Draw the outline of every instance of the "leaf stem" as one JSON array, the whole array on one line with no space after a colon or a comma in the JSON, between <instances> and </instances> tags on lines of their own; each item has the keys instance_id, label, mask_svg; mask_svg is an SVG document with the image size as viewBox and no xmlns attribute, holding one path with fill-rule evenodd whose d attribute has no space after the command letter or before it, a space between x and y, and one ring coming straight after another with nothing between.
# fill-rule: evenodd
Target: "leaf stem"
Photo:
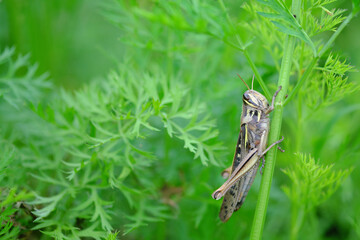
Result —
<instances>
[{"instance_id":1,"label":"leaf stem","mask_svg":"<svg viewBox=\"0 0 360 240\"><path fill-rule=\"evenodd\" d=\"M246 47L243 52L243 53L254 73L256 78L257 79L260 86L264 92L265 96L269 99L271 98L271 94L262 78L255 65L251 59L246 49Z\"/></svg>"},{"instance_id":2,"label":"leaf stem","mask_svg":"<svg viewBox=\"0 0 360 240\"><path fill-rule=\"evenodd\" d=\"M314 67L320 58L330 47L341 32L348 24L352 19L355 15L357 13L351 12L348 16L337 29L334 33L326 43L319 53L318 56L313 58L313 59L300 79L297 83L293 90L285 101L284 106L288 104L294 96L300 89L303 85L304 83L310 75Z\"/></svg>"},{"instance_id":3,"label":"leaf stem","mask_svg":"<svg viewBox=\"0 0 360 240\"><path fill-rule=\"evenodd\" d=\"M287 98L284 103L284 106L288 104L288 103L294 96L299 90L307 79L312 71L317 62L319 58L320 57L315 57L317 58L313 58L313 59L300 79L295 86L293 90Z\"/></svg>"},{"instance_id":4,"label":"leaf stem","mask_svg":"<svg viewBox=\"0 0 360 240\"><path fill-rule=\"evenodd\" d=\"M279 93L277 97L276 107L274 111L274 114L270 129L271 129L269 136L269 143L272 143L278 140L280 135L282 121L283 109L282 103L285 97L288 87L293 53L294 49L295 41L294 37L290 36L287 36L285 41L284 48L284 55L282 60L279 79L278 86L282 86L282 90ZM264 174L263 175L259 194L259 198L257 202L253 224L250 237L251 240L258 240L262 238L262 234L264 226L270 190L276 159L276 148L272 148L268 153L267 156Z\"/></svg>"},{"instance_id":5,"label":"leaf stem","mask_svg":"<svg viewBox=\"0 0 360 240\"><path fill-rule=\"evenodd\" d=\"M283 105L289 84L292 60L295 43L295 38L287 34L284 45L284 54L282 60L278 82L278 86L282 86L282 90L278 93L276 105L274 111L274 115L271 123L269 137L269 143L273 143L279 139L281 129L283 112ZM261 184L254 218L250 236L250 240L260 240L262 237L270 191L276 159L276 155L277 153L276 148L272 148L268 153L264 173ZM292 12L300 19L301 0L292 0Z\"/></svg>"},{"instance_id":6,"label":"leaf stem","mask_svg":"<svg viewBox=\"0 0 360 240\"><path fill-rule=\"evenodd\" d=\"M258 81L260 86L264 92L265 96L266 97L270 100L271 96L270 92L267 87L259 72L251 58L247 50L246 45L245 47L240 37L235 30L235 29L231 20L226 10L223 0L218 0L220 6L224 13L226 14L226 18L233 31L235 32L236 39L240 47L241 48L235 47L238 50L243 53L251 68L254 73L256 78ZM227 42L229 45L234 47L234 45Z\"/></svg>"},{"instance_id":7,"label":"leaf stem","mask_svg":"<svg viewBox=\"0 0 360 240\"><path fill-rule=\"evenodd\" d=\"M324 46L319 53L320 58L326 51L327 51L338 36L342 31L348 24L351 21L355 14L352 11L348 16L337 29Z\"/></svg>"}]
</instances>

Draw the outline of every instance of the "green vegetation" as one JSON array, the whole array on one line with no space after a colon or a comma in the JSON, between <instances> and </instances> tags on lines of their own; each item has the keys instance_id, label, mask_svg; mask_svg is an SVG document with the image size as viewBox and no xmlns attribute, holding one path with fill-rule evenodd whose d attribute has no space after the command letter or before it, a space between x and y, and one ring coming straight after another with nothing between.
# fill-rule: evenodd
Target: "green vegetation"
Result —
<instances>
[{"instance_id":1,"label":"green vegetation","mask_svg":"<svg viewBox=\"0 0 360 240\"><path fill-rule=\"evenodd\" d=\"M280 0L242 1L124 1L120 0L90 1L81 0L49 1L6 0L0 3L0 159L0 239L249 239L338 239L356 239L360 238L359 172L360 142L359 83L360 49L358 43L360 34L358 13L360 9L360 0L345 1L325 0L296 0L284 3ZM284 136L282 146L287 152L278 154L274 147L266 156L266 164L263 176L258 175L243 207L226 223L221 223L218 214L221 202L211 199L211 193L222 184L221 171L231 163L238 134L244 84L237 78L236 72L248 81L255 75L254 88L270 98L280 84L283 88L276 101L276 109L271 115L270 143Z\"/></svg>"}]
</instances>

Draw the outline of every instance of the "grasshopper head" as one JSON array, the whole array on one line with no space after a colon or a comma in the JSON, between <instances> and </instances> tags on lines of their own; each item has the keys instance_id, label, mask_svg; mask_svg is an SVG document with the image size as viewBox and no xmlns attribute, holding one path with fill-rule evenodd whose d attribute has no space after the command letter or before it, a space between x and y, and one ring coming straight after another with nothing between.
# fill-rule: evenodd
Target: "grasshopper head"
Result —
<instances>
[{"instance_id":1,"label":"grasshopper head","mask_svg":"<svg viewBox=\"0 0 360 240\"><path fill-rule=\"evenodd\" d=\"M254 90L247 90L243 95L243 102L251 107L258 109L267 109L269 106L269 104L267 100L263 95L258 92Z\"/></svg>"}]
</instances>

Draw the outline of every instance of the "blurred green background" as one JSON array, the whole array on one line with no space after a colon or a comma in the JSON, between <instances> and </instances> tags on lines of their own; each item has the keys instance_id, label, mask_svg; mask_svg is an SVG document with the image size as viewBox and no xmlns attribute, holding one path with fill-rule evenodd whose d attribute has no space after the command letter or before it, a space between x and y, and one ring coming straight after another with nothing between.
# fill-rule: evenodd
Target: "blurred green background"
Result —
<instances>
[{"instance_id":1,"label":"blurred green background","mask_svg":"<svg viewBox=\"0 0 360 240\"><path fill-rule=\"evenodd\" d=\"M91 99L96 103L97 91L106 93L111 86L103 87L110 78L108 74L112 71L124 72L135 79L147 74L156 76L135 86L153 85L150 80L158 78L154 72L159 72L184 98L189 96L190 105L205 104L198 115L209 115L213 120L203 127L218 130L218 135L210 143L222 143L222 151L214 148L215 160L204 162L184 147L184 139L169 136L159 120L149 120L150 124L162 129L155 133L142 132L140 139L133 135L129 138L133 145L144 151L151 152L156 159L147 163L147 157L141 158L142 164L136 162L122 190L110 187L109 169L115 168L114 173L123 176L124 172L122 163L116 165L109 162L99 163L100 176L95 175L94 188L103 198L105 209L109 214L110 228L105 227L101 219L89 217L94 208L83 206L89 211L67 216L67 210L86 202L87 197L78 198L77 194L90 193L76 181L65 179L69 169L61 161L77 162L72 156L75 151L70 145L78 147L76 137L63 138L70 144L51 143L51 148L37 147L37 140L52 138L67 126L54 125L57 130L44 129L35 134L26 132L30 129L34 131L41 126L34 124L24 125L16 116L22 119L22 115L1 104L2 143L8 143L23 155L34 156L33 162L39 161L38 165L23 164L23 156L14 160L5 168L10 170L2 182L2 198L10 194L8 189L15 187L17 192L25 191L31 195L21 201L32 201L37 195L48 197L56 195L65 187L57 182L32 177L30 173L49 176L64 175L60 179L73 187L73 191L67 199L59 201L46 217L62 223L39 226L32 221L37 217L30 213L33 209L15 215L17 226L22 226L18 236L23 239L74 238L71 226L82 230L94 225L94 235L110 239L109 231L119 231L118 239L245 239L249 236L260 183L260 174L256 179L243 207L225 224L217 220L221 202L212 199L210 194L224 182L220 175L222 169L231 163L238 134L241 111L241 97L246 88L236 76L237 72L249 83L253 73L243 54L217 38L218 31L226 34L226 18L217 1L157 1L31 0L5 0L0 2L0 50L15 46L15 55L31 53L28 62L40 64L36 74L49 73L49 81L54 84L50 89L46 89L40 100L21 106L40 115L34 106L41 101L44 107L48 103L55 113L63 111L64 118L76 118L76 109L83 109L84 122L78 122L90 136L98 127L86 113L86 104L81 105L81 93L86 92L85 102ZM283 146L287 153L279 153L272 186L263 239L290 239L291 202L282 189L283 186L291 186L291 181L280 169L291 169L296 160L294 153L300 152L312 155L320 165L334 164L334 172L352 168L351 174L341 181L335 193L328 199L307 212L298 234L298 239L360 239L359 169L360 145L360 119L359 90L345 95L338 101L324 106L298 125L298 104L306 104L299 98L285 107L282 134L286 139ZM246 1L229 0L224 2L239 34L244 41L254 38L249 52L272 93L276 88L278 70L258 37L246 29L246 22L252 22L252 16L241 7ZM346 27L336 40L330 51L353 65L356 70L347 74L350 81L358 85L360 60L360 20L357 16ZM351 1L333 1L330 8L350 9L343 15L348 15L352 8ZM331 31L314 37L315 41L331 37ZM97 171L95 164L87 173L79 168L79 177ZM150 193L141 197L141 191L147 192L147 181L152 182ZM67 108L58 106L57 102L73 101ZM290 82L293 86L297 78L293 68ZM137 205L137 199L149 198L147 203ZM108 105L116 106L118 99L114 97ZM52 201L35 204L39 209ZM127 151L122 149L114 154L125 155ZM25 141L21 141L21 132L26 131ZM189 110L186 114L197 115L196 110ZM301 110L305 116L311 108ZM185 104L180 106L179 113L186 108ZM89 235L84 234L77 237L87 239ZM128 191L129 196L122 195L121 191ZM133 198L134 206L130 204L128 198ZM184 21L192 22L190 29ZM262 92L256 82L254 88ZM14 177L14 173L24 173L20 176ZM50 125L54 121L45 117ZM82 147L88 143L84 139ZM140 173L136 173L138 164ZM149 209L148 213L141 208Z\"/></svg>"}]
</instances>

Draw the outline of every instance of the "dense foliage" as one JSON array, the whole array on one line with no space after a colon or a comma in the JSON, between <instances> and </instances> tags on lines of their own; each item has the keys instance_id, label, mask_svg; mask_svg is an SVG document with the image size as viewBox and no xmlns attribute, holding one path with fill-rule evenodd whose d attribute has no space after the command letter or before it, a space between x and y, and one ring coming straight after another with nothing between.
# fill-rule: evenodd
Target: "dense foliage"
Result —
<instances>
[{"instance_id":1,"label":"dense foliage","mask_svg":"<svg viewBox=\"0 0 360 240\"><path fill-rule=\"evenodd\" d=\"M214 1L124 1L120 0L55 2L39 1L0 1L1 27L0 42L0 239L238 239L246 238L258 227L252 225L257 199L267 198L259 188L261 176L257 177L243 207L225 224L217 218L221 202L211 199L211 193L222 184L221 171L231 163L238 134L242 94L246 88L236 76L236 72L249 82L255 73L255 88L270 99L278 84L286 85L277 108L283 109L273 121L285 138L282 145L286 152L278 154L273 179L263 237L269 239L358 239L360 235L360 207L357 203L360 191L356 186L360 181L357 159L360 155L358 85L359 47L353 51L350 39L358 39L360 32L356 24L352 24L360 8L360 1L308 0ZM268 160L275 161L276 155L272 154ZM265 220L265 212L259 215Z\"/></svg>"}]
</instances>

